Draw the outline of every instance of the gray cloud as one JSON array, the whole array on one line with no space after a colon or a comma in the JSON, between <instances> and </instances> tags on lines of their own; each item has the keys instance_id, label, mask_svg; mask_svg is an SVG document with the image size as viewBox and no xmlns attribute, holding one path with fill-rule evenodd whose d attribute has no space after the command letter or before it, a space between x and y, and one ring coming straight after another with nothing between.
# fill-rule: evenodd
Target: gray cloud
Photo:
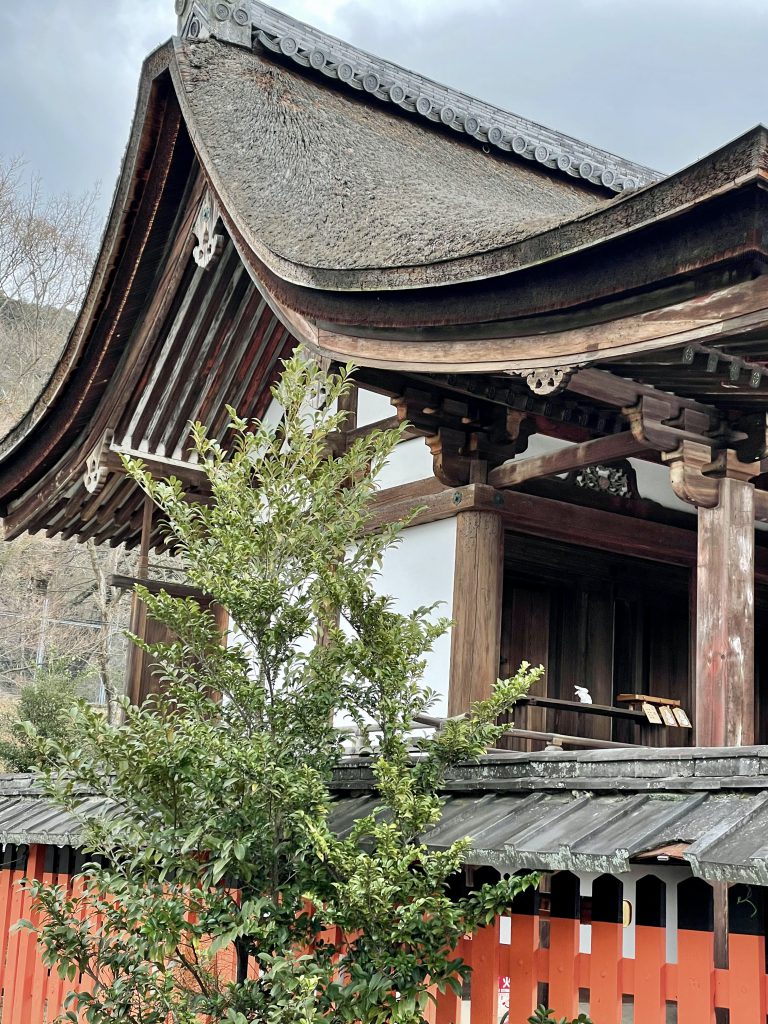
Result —
<instances>
[{"instance_id":1,"label":"gray cloud","mask_svg":"<svg viewBox=\"0 0 768 1024\"><path fill-rule=\"evenodd\" d=\"M685 165L762 120L768 120L768 96L764 82L763 59L768 37L768 5L762 0L510 0L335 0L327 7L314 0L284 0L284 10L315 21L356 44L530 118L667 172ZM82 189L101 179L106 200L110 196L129 129L141 61L147 52L170 35L175 25L171 0L29 0L24 4L0 4L0 150L25 155L52 188Z\"/></svg>"}]
</instances>

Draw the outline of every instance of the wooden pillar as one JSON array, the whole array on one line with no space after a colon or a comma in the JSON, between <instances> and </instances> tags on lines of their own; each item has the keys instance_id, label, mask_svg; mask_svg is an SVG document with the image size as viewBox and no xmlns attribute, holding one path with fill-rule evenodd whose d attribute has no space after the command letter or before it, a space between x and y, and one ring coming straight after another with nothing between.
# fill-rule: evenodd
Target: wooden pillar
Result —
<instances>
[{"instance_id":1,"label":"wooden pillar","mask_svg":"<svg viewBox=\"0 0 768 1024\"><path fill-rule=\"evenodd\" d=\"M695 707L696 745L723 746L752 744L755 736L754 695L754 487L746 481L725 477L719 481L719 503L715 508L698 507L697 603Z\"/></svg>"},{"instance_id":2,"label":"wooden pillar","mask_svg":"<svg viewBox=\"0 0 768 1024\"><path fill-rule=\"evenodd\" d=\"M145 695L143 685L145 658L144 652L130 641L127 662L127 693L132 703L136 704L141 703ZM149 555L154 504L149 495L144 495L142 527L139 556L137 562L137 578L143 580L149 578ZM130 631L138 637L145 638L147 621L146 606L134 592L132 596L130 623Z\"/></svg>"},{"instance_id":3,"label":"wooden pillar","mask_svg":"<svg viewBox=\"0 0 768 1024\"><path fill-rule=\"evenodd\" d=\"M503 523L500 514L493 511L468 510L456 516L456 536L450 683L448 705L449 717L467 712L473 702L488 697L498 677L500 652L504 539Z\"/></svg>"}]
</instances>

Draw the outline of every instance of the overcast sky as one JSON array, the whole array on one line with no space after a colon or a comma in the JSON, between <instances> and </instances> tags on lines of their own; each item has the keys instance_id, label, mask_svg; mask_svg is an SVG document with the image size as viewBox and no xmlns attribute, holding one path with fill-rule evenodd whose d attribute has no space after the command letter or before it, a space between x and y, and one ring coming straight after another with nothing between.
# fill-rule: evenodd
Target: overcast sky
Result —
<instances>
[{"instance_id":1,"label":"overcast sky","mask_svg":"<svg viewBox=\"0 0 768 1024\"><path fill-rule=\"evenodd\" d=\"M684 166L761 121L768 121L768 88L765 67L768 48L768 0L282 0L282 9L364 48L537 121L666 172ZM174 32L173 0L0 0L0 153L25 156L51 189L82 190L101 180L106 209L128 134L142 57Z\"/></svg>"}]
</instances>

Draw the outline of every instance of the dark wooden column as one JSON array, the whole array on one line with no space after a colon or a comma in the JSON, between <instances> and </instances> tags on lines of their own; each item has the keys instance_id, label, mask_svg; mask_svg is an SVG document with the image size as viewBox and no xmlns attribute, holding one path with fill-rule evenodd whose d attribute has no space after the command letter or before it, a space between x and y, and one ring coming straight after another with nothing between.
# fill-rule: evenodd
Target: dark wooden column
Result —
<instances>
[{"instance_id":1,"label":"dark wooden column","mask_svg":"<svg viewBox=\"0 0 768 1024\"><path fill-rule=\"evenodd\" d=\"M132 703L141 703L146 695L145 688L145 653L134 643L129 641L129 646L126 671L127 683L127 693ZM149 578L149 555L154 503L148 494L144 498L141 537L139 555L137 562L137 576L140 582ZM147 640L147 614L145 605L134 592L132 599L130 621L130 630L134 635Z\"/></svg>"},{"instance_id":2,"label":"dark wooden column","mask_svg":"<svg viewBox=\"0 0 768 1024\"><path fill-rule=\"evenodd\" d=\"M469 510L458 514L456 521L455 567L452 620L451 665L448 710L450 717L465 712L474 701L488 697L498 677L500 653L504 534L502 516L494 511Z\"/></svg>"},{"instance_id":3,"label":"dark wooden column","mask_svg":"<svg viewBox=\"0 0 768 1024\"><path fill-rule=\"evenodd\" d=\"M698 508L698 549L696 595L696 658L695 705L696 745L723 746L750 744L755 741L754 685L754 486L746 481L726 477L719 480L719 503L713 508Z\"/></svg>"}]
</instances>

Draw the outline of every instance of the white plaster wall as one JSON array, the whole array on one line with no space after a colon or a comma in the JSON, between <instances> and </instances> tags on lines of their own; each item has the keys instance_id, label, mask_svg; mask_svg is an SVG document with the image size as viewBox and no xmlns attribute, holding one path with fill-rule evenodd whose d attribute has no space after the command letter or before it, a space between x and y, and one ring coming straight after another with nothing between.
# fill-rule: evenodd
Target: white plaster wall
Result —
<instances>
[{"instance_id":1,"label":"white plaster wall","mask_svg":"<svg viewBox=\"0 0 768 1024\"><path fill-rule=\"evenodd\" d=\"M400 442L396 447L377 478L378 485L384 489L433 477L433 467L431 453L422 437Z\"/></svg>"},{"instance_id":2,"label":"white plaster wall","mask_svg":"<svg viewBox=\"0 0 768 1024\"><path fill-rule=\"evenodd\" d=\"M357 425L361 427L395 416L395 410L388 397L359 387L358 394Z\"/></svg>"},{"instance_id":3,"label":"white plaster wall","mask_svg":"<svg viewBox=\"0 0 768 1024\"><path fill-rule=\"evenodd\" d=\"M397 612L408 612L420 606L427 606L440 602L434 616L451 618L452 610L456 524L455 517L409 528L403 531L400 544L386 553L377 585L377 592L393 596ZM441 716L447 715L447 701L450 659L450 629L436 644L427 661L424 684L440 695L431 713Z\"/></svg>"}]
</instances>

